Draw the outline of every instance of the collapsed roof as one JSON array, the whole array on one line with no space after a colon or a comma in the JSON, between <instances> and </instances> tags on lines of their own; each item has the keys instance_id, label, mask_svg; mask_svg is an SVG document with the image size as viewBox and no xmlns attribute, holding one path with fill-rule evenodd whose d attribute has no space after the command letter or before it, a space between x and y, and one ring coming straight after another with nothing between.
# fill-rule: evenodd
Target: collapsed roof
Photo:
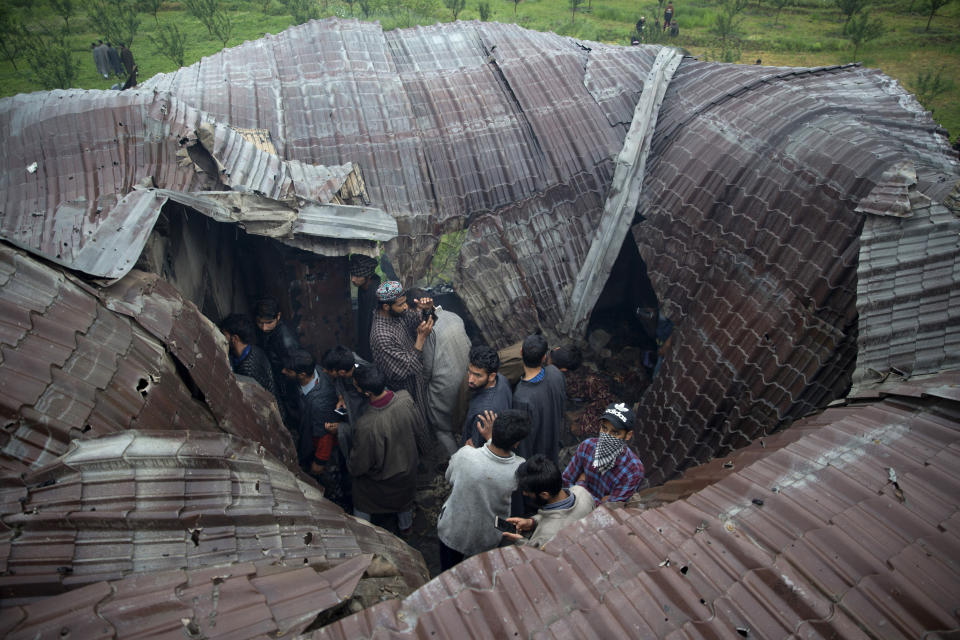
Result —
<instances>
[{"instance_id":1,"label":"collapsed roof","mask_svg":"<svg viewBox=\"0 0 960 640\"><path fill-rule=\"evenodd\" d=\"M580 338L622 243L635 243L665 312L675 323L673 346L639 408L638 443L653 484L765 436L855 390L895 375L921 376L960 365L958 163L928 113L890 77L858 66L794 69L703 63L660 47L617 47L532 32L510 25L465 23L383 32L378 25L333 19L301 26L236 47L124 93L77 91L40 93L0 101L2 211L0 231L4 240L85 275L122 280L107 289L6 247L2 297L14 314L0 345L5 428L6 514L20 514L21 468L53 464L72 438L91 439L128 428L188 427L260 441L280 461L287 455L274 417L261 416L250 425L225 413L247 389L222 388L227 365L207 322L159 279L130 271L166 198L290 244L332 255L374 250L374 239L385 239L399 271L410 278L424 271L441 232L467 229L457 271L457 288L490 343L504 346L539 326L553 336ZM528 549L486 555L430 584L466 594L509 564L543 557ZM371 613L396 623L410 608L393 602ZM410 559L400 560L409 589L420 579ZM603 509L582 526L606 527L611 516ZM96 355L105 339L120 339L106 359ZM603 540L584 541L583 554L601 553ZM74 316L76 289L88 314ZM68 317L65 333L49 318ZM582 610L561 598L566 613Z\"/></svg>"}]
</instances>

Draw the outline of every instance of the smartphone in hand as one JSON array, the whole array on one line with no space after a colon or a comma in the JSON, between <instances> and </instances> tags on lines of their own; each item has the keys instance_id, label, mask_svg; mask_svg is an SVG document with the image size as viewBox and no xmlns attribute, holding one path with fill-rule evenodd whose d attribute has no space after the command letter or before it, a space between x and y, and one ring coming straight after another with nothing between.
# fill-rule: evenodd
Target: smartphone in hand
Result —
<instances>
[{"instance_id":1,"label":"smartphone in hand","mask_svg":"<svg viewBox=\"0 0 960 640\"><path fill-rule=\"evenodd\" d=\"M495 520L495 528L503 532L516 534L517 532L516 525L496 515Z\"/></svg>"}]
</instances>

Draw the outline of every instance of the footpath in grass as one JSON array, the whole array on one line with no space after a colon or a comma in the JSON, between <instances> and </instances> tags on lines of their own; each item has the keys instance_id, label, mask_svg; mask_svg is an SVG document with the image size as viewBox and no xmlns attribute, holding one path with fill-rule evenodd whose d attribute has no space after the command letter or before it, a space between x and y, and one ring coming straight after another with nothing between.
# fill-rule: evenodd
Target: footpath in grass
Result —
<instances>
[{"instance_id":1,"label":"footpath in grass","mask_svg":"<svg viewBox=\"0 0 960 640\"><path fill-rule=\"evenodd\" d=\"M638 17L646 16L648 41L664 42L707 60L728 60L749 64L760 58L764 64L783 66L815 66L841 64L855 60L889 74L914 93L955 141L960 131L960 0L951 0L938 9L927 30L929 3L944 0L880 0L871 3L860 0L679 0L673 3L679 35L653 34L655 19L661 19L667 1L603 0L467 0L457 18L517 23L527 28L606 43L629 44ZM318 17L337 16L379 21L385 30L453 20L452 0L354 0L348 3L337 0L220 0L219 6L231 25L227 47L282 31L296 22L290 12L308 7ZM166 25L175 25L183 37L183 63L190 64L221 49L224 44L184 8L193 0L163 3L159 0L137 0L139 24L131 47L139 67L141 81L155 74L175 70L179 65L159 51L153 41ZM103 79L95 70L89 43L106 38L101 25L84 13L81 3L75 2L64 45L79 71L70 86L107 90L117 79ZM0 28L4 29L3 52L15 48L18 22L40 42L44 32L58 32L65 23L51 8L64 0L6 0L0 8ZM51 82L41 83L23 58L0 61L0 96L52 88ZM882 34L856 48L844 35L845 20L837 3L861 2L866 20L881 25ZM725 7L739 1L744 8L731 19L732 29L725 47L719 44L715 26ZM88 2L127 3L135 0L88 0ZM146 9L156 2L156 15Z\"/></svg>"}]
</instances>

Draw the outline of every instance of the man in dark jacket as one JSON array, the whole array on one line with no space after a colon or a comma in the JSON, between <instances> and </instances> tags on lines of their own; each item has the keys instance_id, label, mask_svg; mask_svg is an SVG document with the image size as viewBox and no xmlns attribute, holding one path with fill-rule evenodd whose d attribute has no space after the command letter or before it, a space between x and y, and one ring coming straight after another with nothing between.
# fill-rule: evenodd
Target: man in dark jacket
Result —
<instances>
[{"instance_id":1,"label":"man in dark jacket","mask_svg":"<svg viewBox=\"0 0 960 640\"><path fill-rule=\"evenodd\" d=\"M299 405L297 385L281 373L285 360L290 354L301 348L295 332L282 321L278 304L275 299L265 298L258 303L255 310L258 343L267 354L277 383L277 397L284 420L289 428L294 428L299 422Z\"/></svg>"},{"instance_id":2,"label":"man in dark jacket","mask_svg":"<svg viewBox=\"0 0 960 640\"><path fill-rule=\"evenodd\" d=\"M462 429L461 444L470 445L476 448L482 447L486 441L481 435L478 428L479 417L486 411L491 411L496 414L500 414L512 407L512 393L509 383L505 377L499 373L500 360L496 350L486 345L478 345L471 348L469 355L469 364L467 370L467 382L472 395Z\"/></svg>"},{"instance_id":3,"label":"man in dark jacket","mask_svg":"<svg viewBox=\"0 0 960 640\"><path fill-rule=\"evenodd\" d=\"M519 445L518 452L523 458L528 458L537 453L542 453L555 462L558 456L560 433L565 423L564 408L566 391L564 375L553 365L547 364L548 348L546 339L541 335L527 336L522 345L522 359L524 372L514 391L512 408L527 411L531 418L532 426L529 436Z\"/></svg>"},{"instance_id":4,"label":"man in dark jacket","mask_svg":"<svg viewBox=\"0 0 960 640\"><path fill-rule=\"evenodd\" d=\"M229 346L228 352L232 369L234 373L252 378L267 390L276 396L276 387L269 361L265 353L257 345L253 344L254 334L253 324L249 317L243 314L231 314L221 321L219 327L226 338Z\"/></svg>"},{"instance_id":5,"label":"man in dark jacket","mask_svg":"<svg viewBox=\"0 0 960 640\"><path fill-rule=\"evenodd\" d=\"M126 47L124 43L120 42L118 48L118 52L127 76L133 73L135 65L133 55L130 49Z\"/></svg>"},{"instance_id":6,"label":"man in dark jacket","mask_svg":"<svg viewBox=\"0 0 960 640\"><path fill-rule=\"evenodd\" d=\"M326 373L317 370L315 360L309 352L299 349L287 356L282 373L298 385L300 395L299 422L297 445L297 453L301 468L317 478L323 487L325 497L335 501L340 500L339 471L337 461L337 439L336 428L327 426L336 424L335 408L337 404L337 398L333 383Z\"/></svg>"},{"instance_id":7,"label":"man in dark jacket","mask_svg":"<svg viewBox=\"0 0 960 640\"><path fill-rule=\"evenodd\" d=\"M337 397L337 410L347 414L337 416L337 423L324 425L328 431L332 429L336 432L338 448L338 460L340 468L341 488L345 510L352 510L352 485L347 464L352 447L354 426L364 411L367 405L366 399L353 383L353 374L358 366L367 364L349 349L341 344L326 351L321 362L324 373L332 380Z\"/></svg>"},{"instance_id":8,"label":"man in dark jacket","mask_svg":"<svg viewBox=\"0 0 960 640\"><path fill-rule=\"evenodd\" d=\"M357 344L356 351L365 361L372 362L372 355L370 345L370 333L373 320L372 315L378 306L376 291L382 281L376 274L377 260L368 256L356 254L350 258L350 279L352 284L357 287Z\"/></svg>"}]
</instances>

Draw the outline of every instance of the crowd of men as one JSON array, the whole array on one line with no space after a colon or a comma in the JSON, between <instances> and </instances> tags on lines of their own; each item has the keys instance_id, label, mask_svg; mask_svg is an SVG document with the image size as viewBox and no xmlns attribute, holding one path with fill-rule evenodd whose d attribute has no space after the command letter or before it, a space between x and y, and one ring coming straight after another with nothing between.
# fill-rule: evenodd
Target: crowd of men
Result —
<instances>
[{"instance_id":1,"label":"crowd of men","mask_svg":"<svg viewBox=\"0 0 960 640\"><path fill-rule=\"evenodd\" d=\"M499 352L486 344L472 345L460 316L439 306L423 289L405 289L397 280L379 281L374 258L353 255L350 267L351 280L357 288L357 345L334 345L318 361L300 345L295 331L285 323L276 300L260 300L251 316L233 313L220 321L234 373L251 378L275 396L281 417L293 436L300 466L322 486L325 496L356 516L395 529L407 537L413 528L417 475L425 458L442 457L451 491L440 512L437 524L442 569L447 569L467 557L504 544L545 544L565 525L587 514L601 503L627 501L643 480L643 465L629 446L636 418L624 403L612 403L602 415L599 436L582 441L564 470L558 464L566 398L565 373L581 366L580 350L567 345L550 349L546 338L537 333Z\"/></svg>"}]
</instances>

